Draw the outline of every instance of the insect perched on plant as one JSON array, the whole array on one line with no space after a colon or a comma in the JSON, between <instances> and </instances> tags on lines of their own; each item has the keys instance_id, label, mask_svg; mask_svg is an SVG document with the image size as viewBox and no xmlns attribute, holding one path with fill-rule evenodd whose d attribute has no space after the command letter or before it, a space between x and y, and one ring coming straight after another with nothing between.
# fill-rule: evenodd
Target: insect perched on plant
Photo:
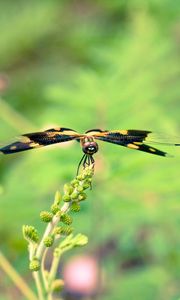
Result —
<instances>
[{"instance_id":1,"label":"insect perched on plant","mask_svg":"<svg viewBox=\"0 0 180 300\"><path fill-rule=\"evenodd\" d=\"M155 135L151 131L137 130L112 130L112 131L97 129L92 129L87 131L83 134L80 134L73 130L68 128L62 128L54 128L39 132L24 134L20 137L20 140L12 143L1 148L0 147L0 151L5 154L10 154L31 149L47 146L52 144L65 142L73 140L77 140L81 145L84 154L82 158L79 163L78 170L81 164L85 167L87 165L94 164L94 160L93 156L98 150L98 145L96 140L100 140L130 148L161 156L170 156L169 154L158 149L150 146L146 144L146 142L151 143L167 144L168 145L180 146L180 143L174 142L170 144L168 139L167 142L162 142L155 139Z\"/></svg>"}]
</instances>

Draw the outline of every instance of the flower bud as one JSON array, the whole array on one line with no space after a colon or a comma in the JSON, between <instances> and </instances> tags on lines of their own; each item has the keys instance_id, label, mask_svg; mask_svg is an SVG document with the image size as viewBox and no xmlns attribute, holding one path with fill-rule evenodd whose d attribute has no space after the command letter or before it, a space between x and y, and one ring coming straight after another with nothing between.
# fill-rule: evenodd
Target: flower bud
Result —
<instances>
[{"instance_id":1,"label":"flower bud","mask_svg":"<svg viewBox=\"0 0 180 300\"><path fill-rule=\"evenodd\" d=\"M85 200L87 196L86 195L85 193L81 193L80 195L79 193L78 200L81 201Z\"/></svg>"},{"instance_id":2,"label":"flower bud","mask_svg":"<svg viewBox=\"0 0 180 300\"><path fill-rule=\"evenodd\" d=\"M84 179L84 175L82 174L78 174L80 175L77 175L76 179L79 181L82 181Z\"/></svg>"},{"instance_id":3,"label":"flower bud","mask_svg":"<svg viewBox=\"0 0 180 300\"><path fill-rule=\"evenodd\" d=\"M61 221L65 224L70 225L72 222L73 221L71 216L67 214L65 214L65 213L61 215L60 220Z\"/></svg>"},{"instance_id":4,"label":"flower bud","mask_svg":"<svg viewBox=\"0 0 180 300\"><path fill-rule=\"evenodd\" d=\"M91 185L90 181L89 183L88 180L86 180L83 184L82 186L84 190L89 188Z\"/></svg>"},{"instance_id":5,"label":"flower bud","mask_svg":"<svg viewBox=\"0 0 180 300\"><path fill-rule=\"evenodd\" d=\"M30 261L29 268L31 271L39 271L40 267L40 263L38 259L36 258L34 258L34 259Z\"/></svg>"},{"instance_id":6,"label":"flower bud","mask_svg":"<svg viewBox=\"0 0 180 300\"><path fill-rule=\"evenodd\" d=\"M69 195L73 192L73 188L72 185L68 184L65 184L64 187L64 193Z\"/></svg>"},{"instance_id":7,"label":"flower bud","mask_svg":"<svg viewBox=\"0 0 180 300\"><path fill-rule=\"evenodd\" d=\"M61 229L61 234L65 235L69 235L73 232L73 228L69 226L62 226Z\"/></svg>"},{"instance_id":8,"label":"flower bud","mask_svg":"<svg viewBox=\"0 0 180 300\"><path fill-rule=\"evenodd\" d=\"M39 239L39 236L37 230L36 231L35 227L27 225L24 225L22 229L24 237L24 238L30 242L32 242L37 243Z\"/></svg>"},{"instance_id":9,"label":"flower bud","mask_svg":"<svg viewBox=\"0 0 180 300\"><path fill-rule=\"evenodd\" d=\"M40 219L44 222L48 223L49 221L50 223L53 217L53 214L51 212L45 211L41 211L40 215Z\"/></svg>"},{"instance_id":10,"label":"flower bud","mask_svg":"<svg viewBox=\"0 0 180 300\"><path fill-rule=\"evenodd\" d=\"M60 209L58 205L56 204L52 204L51 208L51 212L55 215Z\"/></svg>"},{"instance_id":11,"label":"flower bud","mask_svg":"<svg viewBox=\"0 0 180 300\"><path fill-rule=\"evenodd\" d=\"M78 186L79 185L79 181L76 179L75 179L71 181L71 185L74 187Z\"/></svg>"},{"instance_id":12,"label":"flower bud","mask_svg":"<svg viewBox=\"0 0 180 300\"><path fill-rule=\"evenodd\" d=\"M71 195L71 199L74 200L78 198L78 192L74 191Z\"/></svg>"},{"instance_id":13,"label":"flower bud","mask_svg":"<svg viewBox=\"0 0 180 300\"><path fill-rule=\"evenodd\" d=\"M54 241L54 237L52 236L46 236L48 237L44 238L43 242L46 247L51 247L52 246Z\"/></svg>"},{"instance_id":14,"label":"flower bud","mask_svg":"<svg viewBox=\"0 0 180 300\"><path fill-rule=\"evenodd\" d=\"M55 204L59 205L61 201L62 197L59 191L56 191L54 201Z\"/></svg>"},{"instance_id":15,"label":"flower bud","mask_svg":"<svg viewBox=\"0 0 180 300\"><path fill-rule=\"evenodd\" d=\"M71 211L78 212L80 211L80 205L77 201L73 201L75 202L72 202L71 206L70 210L71 208Z\"/></svg>"},{"instance_id":16,"label":"flower bud","mask_svg":"<svg viewBox=\"0 0 180 300\"><path fill-rule=\"evenodd\" d=\"M83 191L83 187L84 186L80 185L76 188L78 192L82 192Z\"/></svg>"},{"instance_id":17,"label":"flower bud","mask_svg":"<svg viewBox=\"0 0 180 300\"><path fill-rule=\"evenodd\" d=\"M71 200L71 199L70 195L66 194L62 196L64 197L62 198L64 202L70 202Z\"/></svg>"},{"instance_id":18,"label":"flower bud","mask_svg":"<svg viewBox=\"0 0 180 300\"><path fill-rule=\"evenodd\" d=\"M58 227L55 227L53 231L53 235L60 235L61 233L61 226L56 226Z\"/></svg>"}]
</instances>

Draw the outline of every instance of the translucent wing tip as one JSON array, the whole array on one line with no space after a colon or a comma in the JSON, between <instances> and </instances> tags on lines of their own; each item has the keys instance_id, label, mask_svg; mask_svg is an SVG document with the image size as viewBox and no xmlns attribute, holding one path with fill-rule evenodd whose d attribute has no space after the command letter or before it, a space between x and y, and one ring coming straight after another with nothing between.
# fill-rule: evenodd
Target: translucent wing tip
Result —
<instances>
[{"instance_id":1,"label":"translucent wing tip","mask_svg":"<svg viewBox=\"0 0 180 300\"><path fill-rule=\"evenodd\" d=\"M174 156L168 153L167 154L166 152L165 157L169 158L173 158Z\"/></svg>"},{"instance_id":2,"label":"translucent wing tip","mask_svg":"<svg viewBox=\"0 0 180 300\"><path fill-rule=\"evenodd\" d=\"M176 146L180 146L180 137L169 135L168 135L161 133L160 133L153 132L149 133L145 139L146 142L151 143L160 144Z\"/></svg>"}]
</instances>

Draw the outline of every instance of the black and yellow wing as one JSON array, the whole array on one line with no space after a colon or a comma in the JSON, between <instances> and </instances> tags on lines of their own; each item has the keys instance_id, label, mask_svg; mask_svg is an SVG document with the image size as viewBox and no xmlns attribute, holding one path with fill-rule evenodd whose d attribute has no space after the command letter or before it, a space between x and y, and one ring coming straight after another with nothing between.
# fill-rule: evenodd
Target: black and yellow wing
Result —
<instances>
[{"instance_id":1,"label":"black and yellow wing","mask_svg":"<svg viewBox=\"0 0 180 300\"><path fill-rule=\"evenodd\" d=\"M12 143L7 145L0 148L0 152L4 153L5 154L10 154L27 150L41 147L46 146L57 143L60 143L77 139L82 135L79 134L74 130L67 128L53 128L45 131L32 133L24 134L20 137L20 139Z\"/></svg>"},{"instance_id":2,"label":"black and yellow wing","mask_svg":"<svg viewBox=\"0 0 180 300\"><path fill-rule=\"evenodd\" d=\"M162 156L172 156L167 153L151 146L147 145L146 142L149 143L155 143L172 145L176 146L180 146L180 143L176 142L170 143L172 142L166 141L168 142L158 141L159 140L157 139L152 131L138 130L119 130L105 131L98 129L94 129L92 130L88 130L85 134L92 136L96 139L123 146L132 149L143 151L148 153L157 155Z\"/></svg>"}]
</instances>

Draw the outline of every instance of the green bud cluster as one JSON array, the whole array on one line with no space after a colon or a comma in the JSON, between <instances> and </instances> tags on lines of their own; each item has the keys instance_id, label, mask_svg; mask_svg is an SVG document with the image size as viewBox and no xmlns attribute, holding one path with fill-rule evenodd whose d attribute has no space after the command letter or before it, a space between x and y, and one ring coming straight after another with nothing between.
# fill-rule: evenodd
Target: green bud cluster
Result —
<instances>
[{"instance_id":1,"label":"green bud cluster","mask_svg":"<svg viewBox=\"0 0 180 300\"><path fill-rule=\"evenodd\" d=\"M66 194L62 196L64 197L62 198L64 202L70 202L71 200L71 199L70 195Z\"/></svg>"},{"instance_id":2,"label":"green bud cluster","mask_svg":"<svg viewBox=\"0 0 180 300\"><path fill-rule=\"evenodd\" d=\"M29 264L29 269L32 271L39 271L40 269L40 262L39 261L36 257L32 259Z\"/></svg>"},{"instance_id":3,"label":"green bud cluster","mask_svg":"<svg viewBox=\"0 0 180 300\"><path fill-rule=\"evenodd\" d=\"M91 188L91 184L92 180L93 170L92 166L89 166L84 169L81 174L77 175L76 179L72 180L70 184L65 184L64 187L64 192L63 201L66 202L71 202L71 210L75 212L77 212L81 209L80 208L79 202L85 200L86 198L87 197L85 192L84 191L89 188Z\"/></svg>"},{"instance_id":4,"label":"green bud cluster","mask_svg":"<svg viewBox=\"0 0 180 300\"><path fill-rule=\"evenodd\" d=\"M70 195L73 191L73 186L70 184L65 184L64 187L64 193Z\"/></svg>"},{"instance_id":5,"label":"green bud cluster","mask_svg":"<svg viewBox=\"0 0 180 300\"><path fill-rule=\"evenodd\" d=\"M47 236L46 239L45 237L43 241L45 246L47 247L51 247L53 244L54 240L54 236L50 235L51 236Z\"/></svg>"},{"instance_id":6,"label":"green bud cluster","mask_svg":"<svg viewBox=\"0 0 180 300\"><path fill-rule=\"evenodd\" d=\"M62 197L59 191L56 191L54 200L54 204L59 205L61 201Z\"/></svg>"},{"instance_id":7,"label":"green bud cluster","mask_svg":"<svg viewBox=\"0 0 180 300\"><path fill-rule=\"evenodd\" d=\"M77 176L75 180L74 178L71 182L71 184L73 188L78 186L79 182L79 179L78 181Z\"/></svg>"},{"instance_id":8,"label":"green bud cluster","mask_svg":"<svg viewBox=\"0 0 180 300\"><path fill-rule=\"evenodd\" d=\"M61 233L61 226L56 226L53 231L53 235L60 235Z\"/></svg>"},{"instance_id":9,"label":"green bud cluster","mask_svg":"<svg viewBox=\"0 0 180 300\"><path fill-rule=\"evenodd\" d=\"M74 201L73 203L72 201L71 208L70 207L71 211L75 212L79 212L80 210L80 203L79 205L78 201Z\"/></svg>"},{"instance_id":10,"label":"green bud cluster","mask_svg":"<svg viewBox=\"0 0 180 300\"><path fill-rule=\"evenodd\" d=\"M73 219L72 218L69 214L65 213L63 213L60 218L60 222L61 220L64 224L69 225L72 223Z\"/></svg>"},{"instance_id":11,"label":"green bud cluster","mask_svg":"<svg viewBox=\"0 0 180 300\"><path fill-rule=\"evenodd\" d=\"M84 193L80 193L78 197L78 200L81 201L85 200L87 196L86 197L86 193L82 192Z\"/></svg>"},{"instance_id":12,"label":"green bud cluster","mask_svg":"<svg viewBox=\"0 0 180 300\"><path fill-rule=\"evenodd\" d=\"M35 227L27 225L24 225L22 229L23 230L23 234L25 239L31 242L37 243L39 240L39 236L37 230L36 231Z\"/></svg>"},{"instance_id":13,"label":"green bud cluster","mask_svg":"<svg viewBox=\"0 0 180 300\"><path fill-rule=\"evenodd\" d=\"M63 198L59 191L56 192L53 203L50 208L50 211L41 211L40 217L43 222L49 223L47 226L47 230L42 238L41 242L38 245L39 238L37 230L32 226L24 225L23 230L24 238L29 242L30 259L29 268L34 272L42 270L41 265L42 256L44 251L46 251L45 247L49 247L54 246L54 241L62 237L62 240L58 247L55 248L53 252L53 256L57 258L61 256L61 254L75 247L82 246L86 245L88 241L87 236L80 234L73 236L73 228L71 225L73 221L72 217L67 213L68 211L79 212L80 210L80 202L86 199L87 195L85 190L92 187L91 186L93 171L93 165L85 168L77 177L68 184L64 184L64 193ZM63 280L57 279L54 277L50 283L49 281L49 289L52 291L59 291L63 289L64 284ZM48 281L49 272L44 273L44 278ZM62 200L65 202L69 202L62 205L60 204Z\"/></svg>"},{"instance_id":14,"label":"green bud cluster","mask_svg":"<svg viewBox=\"0 0 180 300\"><path fill-rule=\"evenodd\" d=\"M61 229L61 234L64 235L69 235L73 232L73 228L70 226L62 226Z\"/></svg>"},{"instance_id":15,"label":"green bud cluster","mask_svg":"<svg viewBox=\"0 0 180 300\"><path fill-rule=\"evenodd\" d=\"M63 225L61 226L56 226L53 231L53 236L55 237L57 235L64 235L66 236L72 233L73 232L73 228L71 226L65 225L67 226Z\"/></svg>"},{"instance_id":16,"label":"green bud cluster","mask_svg":"<svg viewBox=\"0 0 180 300\"><path fill-rule=\"evenodd\" d=\"M78 199L79 192L76 190L75 189L71 195L71 197L72 201Z\"/></svg>"},{"instance_id":17,"label":"green bud cluster","mask_svg":"<svg viewBox=\"0 0 180 300\"><path fill-rule=\"evenodd\" d=\"M53 217L53 213L46 211L41 211L40 215L40 219L44 222L48 223L51 222Z\"/></svg>"},{"instance_id":18,"label":"green bud cluster","mask_svg":"<svg viewBox=\"0 0 180 300\"><path fill-rule=\"evenodd\" d=\"M51 211L54 215L58 213L60 210L59 205L58 205L54 203L54 204L51 205Z\"/></svg>"}]
</instances>

